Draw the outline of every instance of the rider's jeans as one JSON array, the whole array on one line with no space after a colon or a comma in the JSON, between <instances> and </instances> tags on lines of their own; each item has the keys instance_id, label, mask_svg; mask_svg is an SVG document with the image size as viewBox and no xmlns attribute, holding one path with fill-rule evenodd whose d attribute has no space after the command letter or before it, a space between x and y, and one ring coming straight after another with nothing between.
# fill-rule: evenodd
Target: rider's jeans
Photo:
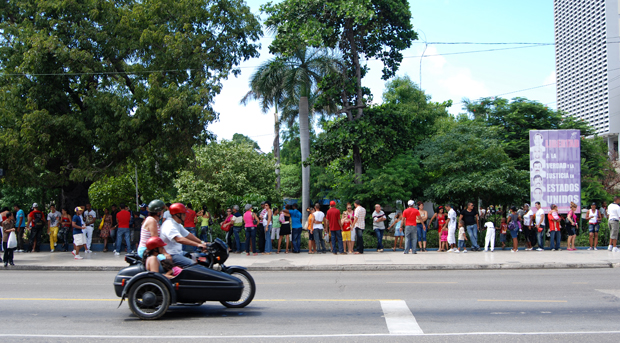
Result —
<instances>
[{"instance_id":1,"label":"rider's jeans","mask_svg":"<svg viewBox=\"0 0 620 343\"><path fill-rule=\"evenodd\" d=\"M194 262L190 259L180 254L173 254L171 255L173 263L173 264L182 268L186 268L194 264Z\"/></svg>"},{"instance_id":2,"label":"rider's jeans","mask_svg":"<svg viewBox=\"0 0 620 343\"><path fill-rule=\"evenodd\" d=\"M271 253L272 251L272 244L271 235L272 229L272 225L271 223L268 227L267 231L265 233L265 247L264 252L267 253Z\"/></svg>"},{"instance_id":3,"label":"rider's jeans","mask_svg":"<svg viewBox=\"0 0 620 343\"><path fill-rule=\"evenodd\" d=\"M292 236L291 241L292 239L293 252L298 253L300 252L301 242L301 238L302 228L292 228Z\"/></svg>"}]
</instances>

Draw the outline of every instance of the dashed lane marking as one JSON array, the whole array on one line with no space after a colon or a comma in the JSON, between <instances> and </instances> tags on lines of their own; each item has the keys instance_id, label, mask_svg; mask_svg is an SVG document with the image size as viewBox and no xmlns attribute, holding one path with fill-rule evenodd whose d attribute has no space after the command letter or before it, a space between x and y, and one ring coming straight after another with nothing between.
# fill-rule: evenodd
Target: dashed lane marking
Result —
<instances>
[{"instance_id":1,"label":"dashed lane marking","mask_svg":"<svg viewBox=\"0 0 620 343\"><path fill-rule=\"evenodd\" d=\"M380 302L383 310L387 326L390 334L423 334L423 332L405 301L401 300L384 301L386 300Z\"/></svg>"}]
</instances>

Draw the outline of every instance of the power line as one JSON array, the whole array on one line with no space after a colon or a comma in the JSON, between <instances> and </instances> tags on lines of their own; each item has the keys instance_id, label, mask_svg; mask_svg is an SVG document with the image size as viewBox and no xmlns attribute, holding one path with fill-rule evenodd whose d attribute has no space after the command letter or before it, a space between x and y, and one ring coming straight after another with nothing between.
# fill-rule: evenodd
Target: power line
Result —
<instances>
[{"instance_id":1,"label":"power line","mask_svg":"<svg viewBox=\"0 0 620 343\"><path fill-rule=\"evenodd\" d=\"M539 86L513 91L496 95L487 97L482 97L485 98L494 98L506 95L522 92L537 89L546 87L557 84L554 82L555 83L551 83ZM456 105L464 103L464 101L460 101L460 102L454 104Z\"/></svg>"},{"instance_id":2,"label":"power line","mask_svg":"<svg viewBox=\"0 0 620 343\"><path fill-rule=\"evenodd\" d=\"M490 49L480 50L468 51L448 53L434 54L430 55L424 54L426 55L412 56L406 56L402 58L412 58L429 57L438 56L457 55L475 53L487 52L498 51L509 50L529 48L535 47L546 46L550 46L553 44L539 44L537 45L522 46L514 47L502 48Z\"/></svg>"}]
</instances>

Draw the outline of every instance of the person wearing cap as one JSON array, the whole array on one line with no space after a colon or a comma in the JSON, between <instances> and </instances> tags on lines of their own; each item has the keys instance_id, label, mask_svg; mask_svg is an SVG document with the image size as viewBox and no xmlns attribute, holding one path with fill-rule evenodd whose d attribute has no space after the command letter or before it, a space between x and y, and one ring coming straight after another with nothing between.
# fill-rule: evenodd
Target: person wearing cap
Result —
<instances>
[{"instance_id":1,"label":"person wearing cap","mask_svg":"<svg viewBox=\"0 0 620 343\"><path fill-rule=\"evenodd\" d=\"M598 240L598 236L600 225L601 219L602 221L602 216L600 212L597 208L596 203L591 203L591 209L587 212L585 220L588 220L589 236L589 240L590 246L587 250L597 250Z\"/></svg>"},{"instance_id":2,"label":"person wearing cap","mask_svg":"<svg viewBox=\"0 0 620 343\"><path fill-rule=\"evenodd\" d=\"M330 231L331 238L332 252L335 256L337 253L344 254L344 250L342 234L340 222L341 213L336 207L336 201L330 201L330 208L327 212L325 220L326 224Z\"/></svg>"},{"instance_id":3,"label":"person wearing cap","mask_svg":"<svg viewBox=\"0 0 620 343\"><path fill-rule=\"evenodd\" d=\"M75 208L75 213L72 219L73 237L74 249L73 251L74 259L80 260L84 258L79 255L81 245L84 246L84 249L87 250L83 233L85 226L82 218L83 208L79 206Z\"/></svg>"},{"instance_id":4,"label":"person wearing cap","mask_svg":"<svg viewBox=\"0 0 620 343\"><path fill-rule=\"evenodd\" d=\"M43 213L38 208L38 204L33 202L33 210L29 213L27 226L30 230L30 241L32 248L31 247L32 252L39 252L42 238L42 232L45 227L45 217Z\"/></svg>"},{"instance_id":5,"label":"person wearing cap","mask_svg":"<svg viewBox=\"0 0 620 343\"><path fill-rule=\"evenodd\" d=\"M183 256L183 245L187 245L197 247L202 249L206 249L206 243L202 241L185 229L184 225L187 213L187 208L181 203L174 203L169 208L171 216L171 220L166 220L161 226L160 238L167 244L165 250L170 256L174 264L183 268L189 267L195 263L191 260Z\"/></svg>"},{"instance_id":6,"label":"person wearing cap","mask_svg":"<svg viewBox=\"0 0 620 343\"><path fill-rule=\"evenodd\" d=\"M404 226L405 238L405 249L404 254L408 254L411 249L413 254L417 254L416 250L417 244L417 218L420 217L420 212L415 207L415 202L412 200L408 200L408 207L403 213L402 217L401 231Z\"/></svg>"},{"instance_id":7,"label":"person wearing cap","mask_svg":"<svg viewBox=\"0 0 620 343\"><path fill-rule=\"evenodd\" d=\"M149 216L149 211L147 209L147 205L144 203L143 202L140 206L140 208L139 213L142 218L145 219Z\"/></svg>"},{"instance_id":8,"label":"person wearing cap","mask_svg":"<svg viewBox=\"0 0 620 343\"><path fill-rule=\"evenodd\" d=\"M84 252L88 253L92 253L91 248L92 241L92 237L94 230L94 224L97 217L96 212L92 208L91 204L87 202L86 207L83 215L85 223L86 228L83 233L86 240L87 250Z\"/></svg>"}]
</instances>

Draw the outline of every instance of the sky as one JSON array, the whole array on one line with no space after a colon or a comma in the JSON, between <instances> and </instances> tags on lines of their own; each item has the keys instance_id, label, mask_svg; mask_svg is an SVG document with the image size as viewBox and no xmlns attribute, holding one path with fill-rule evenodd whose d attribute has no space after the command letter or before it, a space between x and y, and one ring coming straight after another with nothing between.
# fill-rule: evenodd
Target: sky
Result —
<instances>
[{"instance_id":1,"label":"sky","mask_svg":"<svg viewBox=\"0 0 620 343\"><path fill-rule=\"evenodd\" d=\"M454 104L449 111L453 114L463 113L461 101L465 98L475 100L483 97L500 96L507 98L523 97L543 103L554 109L556 104L555 79L555 54L553 45L537 46L504 44L500 45L434 44L470 42L481 43L554 43L553 2L535 0L409 0L413 27L420 36L409 49L403 51L404 58L397 76L407 75L423 89L432 101L442 102L451 99ZM249 91L249 80L256 67L273 57L267 49L273 37L266 33L261 40L260 57L243 62L240 66L242 73L237 77L231 76L223 82L222 92L215 98L214 108L219 114L219 120L207 127L220 139L232 139L234 133L241 133L257 141L263 152L272 151L274 132L273 112L262 113L256 100L245 106L240 104L240 99ZM361 83L372 90L375 103L380 103L386 82L381 79L381 61L368 61L369 72ZM269 0L248 0L248 4L254 13L260 14L260 6ZM507 50L462 53L468 51L503 49ZM426 46L425 58L419 58ZM420 74L420 59L422 64Z\"/></svg>"}]
</instances>

